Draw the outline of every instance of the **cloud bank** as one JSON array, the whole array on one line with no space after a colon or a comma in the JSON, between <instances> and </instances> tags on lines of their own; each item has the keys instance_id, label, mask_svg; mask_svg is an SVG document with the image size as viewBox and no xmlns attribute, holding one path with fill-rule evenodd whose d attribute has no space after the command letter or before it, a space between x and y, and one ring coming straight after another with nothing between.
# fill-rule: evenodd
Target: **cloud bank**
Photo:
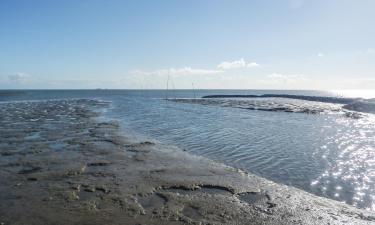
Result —
<instances>
[{"instance_id":1,"label":"cloud bank","mask_svg":"<svg viewBox=\"0 0 375 225\"><path fill-rule=\"evenodd\" d=\"M241 59L230 62L227 62L225 61L221 63L217 66L220 69L227 70L232 69L245 68L258 67L259 65L258 63L254 62L249 62L247 63L242 57Z\"/></svg>"},{"instance_id":2,"label":"cloud bank","mask_svg":"<svg viewBox=\"0 0 375 225\"><path fill-rule=\"evenodd\" d=\"M182 68L175 68L163 69L151 71L135 70L130 72L130 74L135 75L157 76L163 76L167 75L176 76L197 75L207 75L223 73L225 71L220 70L216 70L198 69L194 69L190 67L184 67Z\"/></svg>"},{"instance_id":3,"label":"cloud bank","mask_svg":"<svg viewBox=\"0 0 375 225\"><path fill-rule=\"evenodd\" d=\"M30 81L31 77L29 74L21 73L18 73L14 74L8 75L8 80L12 83L21 84L28 83L26 82Z\"/></svg>"}]
</instances>

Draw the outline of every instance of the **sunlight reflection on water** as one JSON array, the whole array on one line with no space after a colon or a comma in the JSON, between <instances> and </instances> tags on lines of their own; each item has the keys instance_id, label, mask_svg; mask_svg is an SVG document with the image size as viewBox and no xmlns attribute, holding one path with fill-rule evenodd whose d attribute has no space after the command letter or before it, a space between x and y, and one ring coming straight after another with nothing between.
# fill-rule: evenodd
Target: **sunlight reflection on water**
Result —
<instances>
[{"instance_id":1,"label":"sunlight reflection on water","mask_svg":"<svg viewBox=\"0 0 375 225\"><path fill-rule=\"evenodd\" d=\"M375 116L369 115L368 117L357 120L350 120L342 118L337 118L333 123L337 124L333 126L338 131L333 135L326 135L326 130L322 130L322 137L325 138L326 145L323 145L316 155L321 155L326 161L327 166L324 172L311 182L312 189L320 190L323 194L358 207L374 210L375 206L374 202L375 196L375 138L374 134L375 128ZM332 155L328 158L326 157Z\"/></svg>"}]
</instances>

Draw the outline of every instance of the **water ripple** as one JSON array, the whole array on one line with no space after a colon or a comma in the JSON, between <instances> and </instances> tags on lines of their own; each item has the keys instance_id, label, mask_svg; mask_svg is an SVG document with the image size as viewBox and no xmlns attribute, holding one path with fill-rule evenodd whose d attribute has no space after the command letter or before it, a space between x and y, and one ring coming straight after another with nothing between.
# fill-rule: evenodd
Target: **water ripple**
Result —
<instances>
[{"instance_id":1,"label":"water ripple","mask_svg":"<svg viewBox=\"0 0 375 225\"><path fill-rule=\"evenodd\" d=\"M357 119L346 117L340 110L336 110L336 106L328 105L328 109L317 103L313 103L315 108L322 109L319 114L296 113L265 111L256 111L233 108L233 102L224 102L228 107L220 107L210 104L183 104L175 102L167 102L159 99L137 99L119 98L113 100L114 106L109 116L119 119L126 129L134 130L148 137L152 137L163 142L176 145L192 153L201 155L254 173L277 182L295 186L316 194L334 199L366 209L375 210L375 118L370 115ZM301 109L311 107L308 102L292 101L288 106ZM269 107L263 99L259 106ZM274 99L271 104L279 106L286 102L276 103ZM240 107L247 107L246 102L241 102Z\"/></svg>"}]
</instances>

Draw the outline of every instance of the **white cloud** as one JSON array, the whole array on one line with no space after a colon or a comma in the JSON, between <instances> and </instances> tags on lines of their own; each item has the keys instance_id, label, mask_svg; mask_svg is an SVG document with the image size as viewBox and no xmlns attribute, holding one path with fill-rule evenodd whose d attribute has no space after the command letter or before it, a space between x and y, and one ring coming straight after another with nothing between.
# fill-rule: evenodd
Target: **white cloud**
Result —
<instances>
[{"instance_id":1,"label":"white cloud","mask_svg":"<svg viewBox=\"0 0 375 225\"><path fill-rule=\"evenodd\" d=\"M225 61L219 64L217 67L220 69L226 70L231 69L246 68L257 67L260 65L255 62L251 62L247 63L242 57L241 59L230 62L227 62Z\"/></svg>"},{"instance_id":2,"label":"white cloud","mask_svg":"<svg viewBox=\"0 0 375 225\"><path fill-rule=\"evenodd\" d=\"M224 62L220 63L217 67L221 69L229 69L242 68L246 67L246 63L244 59L242 58L239 60L238 60L230 62Z\"/></svg>"},{"instance_id":3,"label":"white cloud","mask_svg":"<svg viewBox=\"0 0 375 225\"><path fill-rule=\"evenodd\" d=\"M29 74L21 73L18 73L14 74L8 75L8 80L13 83L21 84L26 83L30 81L31 77Z\"/></svg>"},{"instance_id":4,"label":"white cloud","mask_svg":"<svg viewBox=\"0 0 375 225\"><path fill-rule=\"evenodd\" d=\"M249 68L254 67L258 67L259 65L259 64L255 62L251 62L249 63L245 66Z\"/></svg>"},{"instance_id":5,"label":"white cloud","mask_svg":"<svg viewBox=\"0 0 375 225\"><path fill-rule=\"evenodd\" d=\"M375 53L375 49L369 48L366 50L367 55L368 54L374 54Z\"/></svg>"},{"instance_id":6,"label":"white cloud","mask_svg":"<svg viewBox=\"0 0 375 225\"><path fill-rule=\"evenodd\" d=\"M320 57L324 57L326 55L322 53L318 53L318 55L316 56Z\"/></svg>"},{"instance_id":7,"label":"white cloud","mask_svg":"<svg viewBox=\"0 0 375 225\"><path fill-rule=\"evenodd\" d=\"M223 73L225 71L220 70L216 70L198 69L194 69L190 67L184 67L182 68L175 68L163 69L151 71L136 70L129 72L133 75L137 75L156 76L163 76L167 75L176 76L195 75L207 75Z\"/></svg>"}]
</instances>

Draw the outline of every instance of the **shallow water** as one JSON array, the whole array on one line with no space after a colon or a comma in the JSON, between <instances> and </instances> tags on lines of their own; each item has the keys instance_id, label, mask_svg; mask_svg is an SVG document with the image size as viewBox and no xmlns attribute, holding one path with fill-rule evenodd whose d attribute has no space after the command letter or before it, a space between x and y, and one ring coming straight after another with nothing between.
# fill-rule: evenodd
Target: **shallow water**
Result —
<instances>
[{"instance_id":1,"label":"shallow water","mask_svg":"<svg viewBox=\"0 0 375 225\"><path fill-rule=\"evenodd\" d=\"M123 91L97 90L95 91L51 91L47 94L41 91L29 91L22 95L1 97L3 101L22 100L39 100L49 98L96 98L112 101L112 107L106 111L105 116L110 118L117 119L122 123L124 131L129 135L154 139L164 143L176 145L192 153L204 156L254 173L277 182L295 186L310 192L348 203L363 208L375 210L375 120L372 114L359 119L348 118L339 113L320 113L314 114L249 110L237 108L213 105L189 104L162 100L163 97L190 98L210 94L245 94L286 93L282 91L172 91L167 93L163 91ZM295 92L285 92L290 94L319 95L324 96L332 94L325 92ZM316 102L311 104L316 106Z\"/></svg>"}]
</instances>

